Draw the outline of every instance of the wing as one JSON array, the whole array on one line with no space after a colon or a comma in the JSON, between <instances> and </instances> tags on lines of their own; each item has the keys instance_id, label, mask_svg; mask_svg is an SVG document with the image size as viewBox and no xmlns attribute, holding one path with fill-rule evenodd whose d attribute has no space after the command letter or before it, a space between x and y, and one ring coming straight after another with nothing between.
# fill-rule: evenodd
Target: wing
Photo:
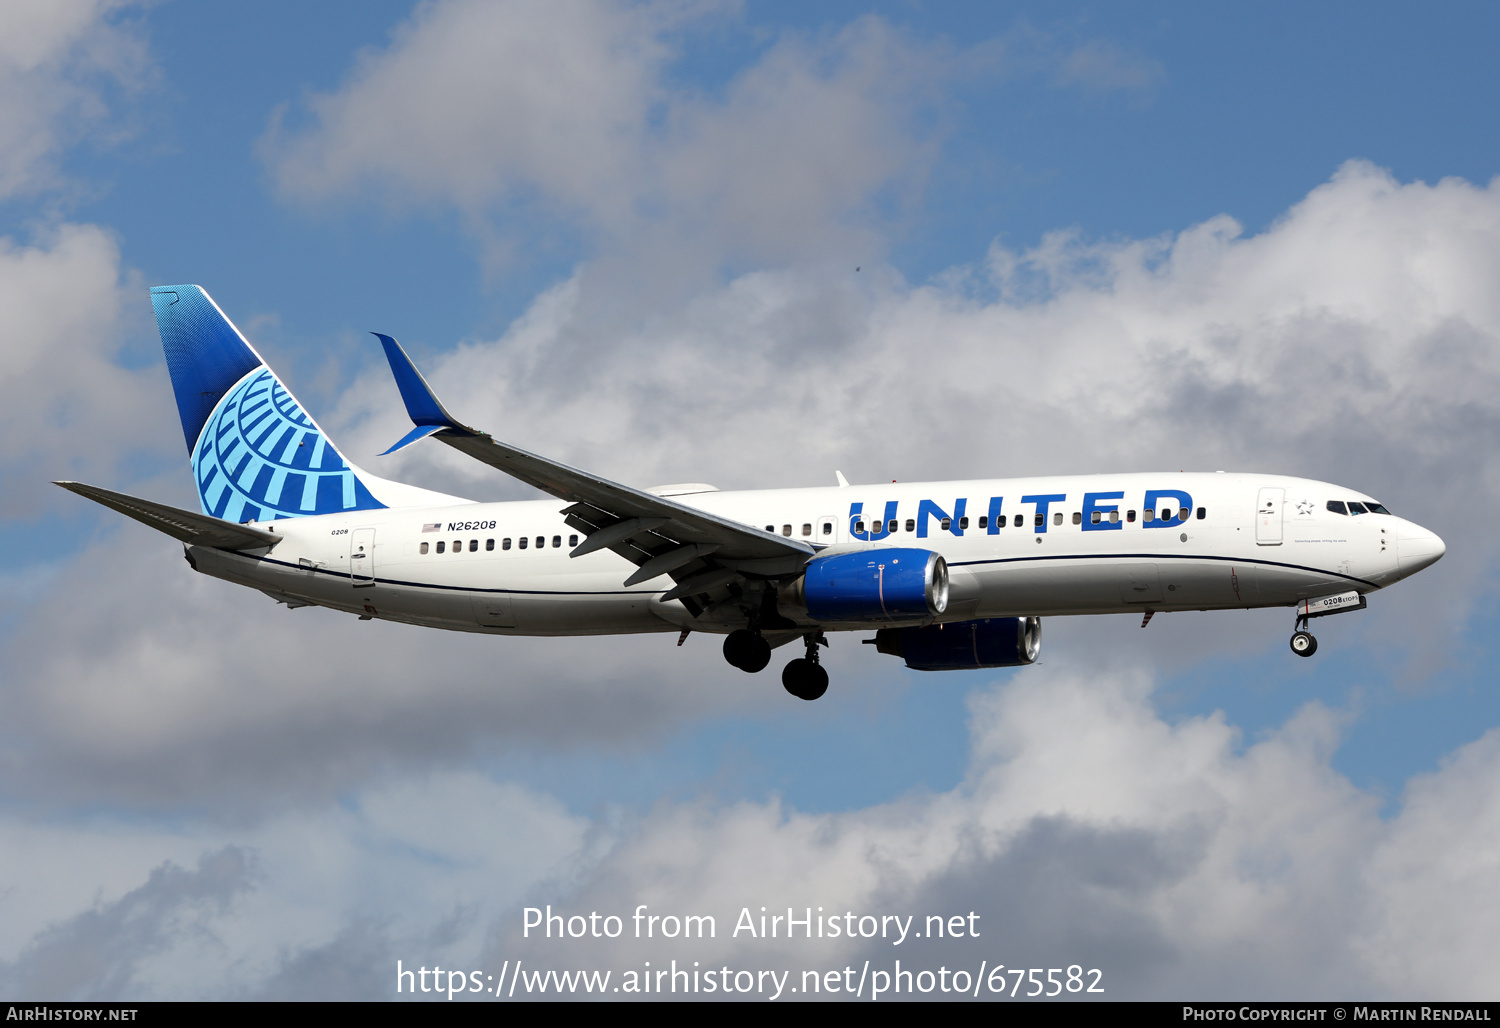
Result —
<instances>
[{"instance_id":1,"label":"wing","mask_svg":"<svg viewBox=\"0 0 1500 1028\"><path fill-rule=\"evenodd\" d=\"M669 574L676 584L661 599L683 599L695 615L712 601L751 580L795 576L819 549L810 543L768 532L611 481L504 443L460 423L448 413L394 337L377 333L415 428L386 453L399 449L429 435L519 480L570 503L564 510L568 524L587 536L569 555L575 557L608 548L639 567L624 582L628 586Z\"/></svg>"},{"instance_id":2,"label":"wing","mask_svg":"<svg viewBox=\"0 0 1500 1028\"><path fill-rule=\"evenodd\" d=\"M57 485L101 504L188 544L231 550L268 549L278 544L282 537L270 532L93 486L73 481L56 481Z\"/></svg>"}]
</instances>

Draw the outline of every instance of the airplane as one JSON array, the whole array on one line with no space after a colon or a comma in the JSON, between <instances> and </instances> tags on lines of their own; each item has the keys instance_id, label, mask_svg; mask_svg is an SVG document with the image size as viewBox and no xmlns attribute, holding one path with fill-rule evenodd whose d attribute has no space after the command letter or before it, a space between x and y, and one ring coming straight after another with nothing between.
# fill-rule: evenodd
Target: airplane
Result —
<instances>
[{"instance_id":1,"label":"airplane","mask_svg":"<svg viewBox=\"0 0 1500 1028\"><path fill-rule=\"evenodd\" d=\"M1300 478L1248 473L1146 473L855 485L837 471L837 486L729 492L699 482L635 489L509 445L452 417L394 337L376 333L414 427L387 454L431 437L546 493L549 499L484 503L387 480L358 468L338 449L206 292L196 285L154 286L151 296L202 508L197 513L77 482L56 483L180 540L192 570L259 590L290 608L319 605L373 620L500 635L566 636L668 632L722 635L725 661L744 672L761 672L778 646L800 641L805 649L783 669L782 684L793 697L815 701L829 688L819 652L830 632L875 632L865 642L921 671L1024 666L1039 658L1042 617L1126 613L1141 615L1143 628L1157 612L1293 607L1292 652L1308 658L1317 650L1310 619L1366 608L1367 596L1434 564L1446 551L1441 538L1354 489Z\"/></svg>"}]
</instances>

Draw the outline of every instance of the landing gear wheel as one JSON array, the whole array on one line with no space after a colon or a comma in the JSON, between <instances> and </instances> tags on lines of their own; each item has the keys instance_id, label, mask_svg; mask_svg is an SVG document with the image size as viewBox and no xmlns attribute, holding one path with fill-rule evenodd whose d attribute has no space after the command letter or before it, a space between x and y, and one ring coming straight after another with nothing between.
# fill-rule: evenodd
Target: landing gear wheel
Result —
<instances>
[{"instance_id":1,"label":"landing gear wheel","mask_svg":"<svg viewBox=\"0 0 1500 1028\"><path fill-rule=\"evenodd\" d=\"M808 701L816 700L826 693L829 682L827 671L814 661L806 658L797 658L787 664L782 675L783 685L790 694L800 699Z\"/></svg>"},{"instance_id":2,"label":"landing gear wheel","mask_svg":"<svg viewBox=\"0 0 1500 1028\"><path fill-rule=\"evenodd\" d=\"M1317 642L1314 636L1304 630L1299 630L1292 635L1290 642L1290 647L1295 654L1302 657L1310 657L1317 651Z\"/></svg>"},{"instance_id":3,"label":"landing gear wheel","mask_svg":"<svg viewBox=\"0 0 1500 1028\"><path fill-rule=\"evenodd\" d=\"M755 673L762 670L769 664L771 656L771 648L768 642L759 634L746 629L741 629L731 633L726 637L723 649L725 659L731 665L749 673Z\"/></svg>"}]
</instances>

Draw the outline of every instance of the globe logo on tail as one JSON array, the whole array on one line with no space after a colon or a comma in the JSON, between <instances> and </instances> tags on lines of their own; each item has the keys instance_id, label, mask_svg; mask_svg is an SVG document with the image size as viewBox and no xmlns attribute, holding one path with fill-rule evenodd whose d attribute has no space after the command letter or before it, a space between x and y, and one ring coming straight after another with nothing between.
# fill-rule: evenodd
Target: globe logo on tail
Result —
<instances>
[{"instance_id":1,"label":"globe logo on tail","mask_svg":"<svg viewBox=\"0 0 1500 1028\"><path fill-rule=\"evenodd\" d=\"M352 469L269 369L262 365L243 376L224 395L205 424L194 451L192 463L203 512L233 522L261 521L383 507L357 478Z\"/></svg>"}]
</instances>

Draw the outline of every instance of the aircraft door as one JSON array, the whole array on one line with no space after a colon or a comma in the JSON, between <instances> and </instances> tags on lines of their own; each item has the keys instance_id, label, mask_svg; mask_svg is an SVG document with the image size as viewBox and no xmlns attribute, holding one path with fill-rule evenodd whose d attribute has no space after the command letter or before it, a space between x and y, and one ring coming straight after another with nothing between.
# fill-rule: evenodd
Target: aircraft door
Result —
<instances>
[{"instance_id":1,"label":"aircraft door","mask_svg":"<svg viewBox=\"0 0 1500 1028\"><path fill-rule=\"evenodd\" d=\"M814 533L813 542L820 545L832 545L840 542L840 517L830 514L819 517L814 524Z\"/></svg>"},{"instance_id":2,"label":"aircraft door","mask_svg":"<svg viewBox=\"0 0 1500 1028\"><path fill-rule=\"evenodd\" d=\"M351 584L356 588L373 586L375 582L374 555L374 544L375 530L370 528L352 530L350 537L349 563L351 576Z\"/></svg>"},{"instance_id":3,"label":"aircraft door","mask_svg":"<svg viewBox=\"0 0 1500 1028\"><path fill-rule=\"evenodd\" d=\"M1283 521L1285 488L1266 487L1259 490L1257 502L1256 525L1256 541L1258 545L1281 545L1283 540Z\"/></svg>"},{"instance_id":4,"label":"aircraft door","mask_svg":"<svg viewBox=\"0 0 1500 1028\"><path fill-rule=\"evenodd\" d=\"M472 598L472 607L475 620L481 627L506 628L516 628L516 612L514 606L514 595L508 592L492 591L475 594Z\"/></svg>"},{"instance_id":5,"label":"aircraft door","mask_svg":"<svg viewBox=\"0 0 1500 1028\"><path fill-rule=\"evenodd\" d=\"M1163 603L1163 594L1157 565L1153 563L1135 563L1117 565L1121 598L1126 604Z\"/></svg>"}]
</instances>

